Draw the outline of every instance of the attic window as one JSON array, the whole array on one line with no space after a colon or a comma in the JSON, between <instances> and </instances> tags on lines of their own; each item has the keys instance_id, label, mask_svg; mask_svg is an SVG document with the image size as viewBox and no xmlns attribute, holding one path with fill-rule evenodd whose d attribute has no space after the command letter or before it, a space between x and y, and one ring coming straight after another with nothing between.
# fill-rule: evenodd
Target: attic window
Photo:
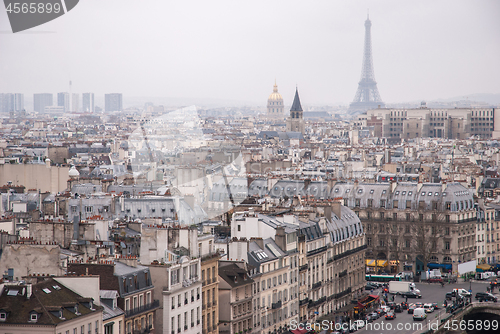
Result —
<instances>
[{"instance_id":1,"label":"attic window","mask_svg":"<svg viewBox=\"0 0 500 334\"><path fill-rule=\"evenodd\" d=\"M444 192L443 191L442 196L446 196L447 194L448 193Z\"/></svg>"},{"instance_id":2,"label":"attic window","mask_svg":"<svg viewBox=\"0 0 500 334\"><path fill-rule=\"evenodd\" d=\"M399 195L399 193L401 192L397 191L396 190L395 195Z\"/></svg>"},{"instance_id":3,"label":"attic window","mask_svg":"<svg viewBox=\"0 0 500 334\"><path fill-rule=\"evenodd\" d=\"M374 189L371 189L370 192L370 194L373 194L374 193Z\"/></svg>"},{"instance_id":4,"label":"attic window","mask_svg":"<svg viewBox=\"0 0 500 334\"><path fill-rule=\"evenodd\" d=\"M385 188L382 192L382 194L386 194L386 191Z\"/></svg>"},{"instance_id":5,"label":"attic window","mask_svg":"<svg viewBox=\"0 0 500 334\"><path fill-rule=\"evenodd\" d=\"M35 313L32 313L30 317L30 321L32 321L36 322L38 317L39 316Z\"/></svg>"},{"instance_id":6,"label":"attic window","mask_svg":"<svg viewBox=\"0 0 500 334\"><path fill-rule=\"evenodd\" d=\"M339 191L339 189L337 187L335 190L335 193L338 193Z\"/></svg>"},{"instance_id":7,"label":"attic window","mask_svg":"<svg viewBox=\"0 0 500 334\"><path fill-rule=\"evenodd\" d=\"M439 196L439 192L435 192L435 196Z\"/></svg>"},{"instance_id":8,"label":"attic window","mask_svg":"<svg viewBox=\"0 0 500 334\"><path fill-rule=\"evenodd\" d=\"M5 321L6 319L7 314L4 312L0 312L0 321Z\"/></svg>"},{"instance_id":9,"label":"attic window","mask_svg":"<svg viewBox=\"0 0 500 334\"><path fill-rule=\"evenodd\" d=\"M346 193L349 193L350 191L350 189L346 189Z\"/></svg>"},{"instance_id":10,"label":"attic window","mask_svg":"<svg viewBox=\"0 0 500 334\"><path fill-rule=\"evenodd\" d=\"M141 209L136 210L140 213L141 211Z\"/></svg>"},{"instance_id":11,"label":"attic window","mask_svg":"<svg viewBox=\"0 0 500 334\"><path fill-rule=\"evenodd\" d=\"M408 194L408 196L411 196L412 195L412 191L409 191Z\"/></svg>"},{"instance_id":12,"label":"attic window","mask_svg":"<svg viewBox=\"0 0 500 334\"><path fill-rule=\"evenodd\" d=\"M358 191L358 193L362 193L363 189L360 188Z\"/></svg>"},{"instance_id":13,"label":"attic window","mask_svg":"<svg viewBox=\"0 0 500 334\"><path fill-rule=\"evenodd\" d=\"M428 192L428 196L432 196L432 192Z\"/></svg>"},{"instance_id":14,"label":"attic window","mask_svg":"<svg viewBox=\"0 0 500 334\"><path fill-rule=\"evenodd\" d=\"M422 191L421 196L425 196L425 194L427 193L423 192Z\"/></svg>"},{"instance_id":15,"label":"attic window","mask_svg":"<svg viewBox=\"0 0 500 334\"><path fill-rule=\"evenodd\" d=\"M406 195L406 191L403 191L402 194L403 196Z\"/></svg>"}]
</instances>

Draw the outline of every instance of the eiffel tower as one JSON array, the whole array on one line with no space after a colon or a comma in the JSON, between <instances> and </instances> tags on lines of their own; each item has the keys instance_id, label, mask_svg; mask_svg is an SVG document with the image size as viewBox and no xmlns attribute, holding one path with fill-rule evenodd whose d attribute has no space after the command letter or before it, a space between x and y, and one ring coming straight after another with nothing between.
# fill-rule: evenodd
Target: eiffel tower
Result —
<instances>
[{"instance_id":1,"label":"eiffel tower","mask_svg":"<svg viewBox=\"0 0 500 334\"><path fill-rule=\"evenodd\" d=\"M380 96L374 76L371 43L371 22L368 16L365 22L365 30L364 53L361 77L355 97L349 108L349 114L358 114L368 110L380 107L386 107Z\"/></svg>"}]
</instances>

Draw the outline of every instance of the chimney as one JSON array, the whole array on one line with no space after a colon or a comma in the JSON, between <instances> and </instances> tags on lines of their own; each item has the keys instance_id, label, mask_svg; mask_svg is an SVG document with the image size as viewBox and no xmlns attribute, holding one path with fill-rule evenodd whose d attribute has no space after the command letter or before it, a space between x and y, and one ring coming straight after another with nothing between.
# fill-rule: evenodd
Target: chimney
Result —
<instances>
[{"instance_id":1,"label":"chimney","mask_svg":"<svg viewBox=\"0 0 500 334\"><path fill-rule=\"evenodd\" d=\"M341 203L337 201L333 201L331 206L331 210L339 219L341 216Z\"/></svg>"},{"instance_id":2,"label":"chimney","mask_svg":"<svg viewBox=\"0 0 500 334\"><path fill-rule=\"evenodd\" d=\"M26 295L27 299L31 299L30 298L32 294L32 284L30 283L29 282L26 286Z\"/></svg>"},{"instance_id":3,"label":"chimney","mask_svg":"<svg viewBox=\"0 0 500 334\"><path fill-rule=\"evenodd\" d=\"M259 237L260 238L251 238L251 240L255 241L260 248L263 249L264 249L263 239Z\"/></svg>"},{"instance_id":4,"label":"chimney","mask_svg":"<svg viewBox=\"0 0 500 334\"><path fill-rule=\"evenodd\" d=\"M310 185L311 181L311 179L307 178L309 179L305 179L304 182L304 193L307 193L308 186Z\"/></svg>"},{"instance_id":5,"label":"chimney","mask_svg":"<svg viewBox=\"0 0 500 334\"><path fill-rule=\"evenodd\" d=\"M276 229L275 241L278 246L284 251L286 252L286 236L285 231L283 226L278 226Z\"/></svg>"},{"instance_id":6,"label":"chimney","mask_svg":"<svg viewBox=\"0 0 500 334\"><path fill-rule=\"evenodd\" d=\"M444 192L446 191L447 186L447 182L446 180L442 180L441 187L441 191Z\"/></svg>"}]
</instances>

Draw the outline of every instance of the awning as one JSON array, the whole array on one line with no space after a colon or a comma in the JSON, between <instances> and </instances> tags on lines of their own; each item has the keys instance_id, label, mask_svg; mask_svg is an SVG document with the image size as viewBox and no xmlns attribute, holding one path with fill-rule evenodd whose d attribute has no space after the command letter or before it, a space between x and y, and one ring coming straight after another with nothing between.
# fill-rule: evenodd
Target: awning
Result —
<instances>
[{"instance_id":1,"label":"awning","mask_svg":"<svg viewBox=\"0 0 500 334\"><path fill-rule=\"evenodd\" d=\"M481 264L476 266L476 272L482 272L487 271L491 269L491 265L487 264Z\"/></svg>"},{"instance_id":2,"label":"awning","mask_svg":"<svg viewBox=\"0 0 500 334\"><path fill-rule=\"evenodd\" d=\"M364 298L358 301L356 307L359 309L363 309L375 303L379 300L379 296L377 295L369 295Z\"/></svg>"},{"instance_id":3,"label":"awning","mask_svg":"<svg viewBox=\"0 0 500 334\"><path fill-rule=\"evenodd\" d=\"M447 270L451 270L452 268L452 264L444 264L432 263L428 263L427 266L430 269L438 269L442 268Z\"/></svg>"},{"instance_id":4,"label":"awning","mask_svg":"<svg viewBox=\"0 0 500 334\"><path fill-rule=\"evenodd\" d=\"M392 260L390 262L391 267L392 266L397 266L399 262L400 261Z\"/></svg>"},{"instance_id":5,"label":"awning","mask_svg":"<svg viewBox=\"0 0 500 334\"><path fill-rule=\"evenodd\" d=\"M386 260L372 260L366 259L366 265L372 267L378 266L379 267L386 267L388 265L388 261ZM376 266L375 261L377 261L377 265Z\"/></svg>"},{"instance_id":6,"label":"awning","mask_svg":"<svg viewBox=\"0 0 500 334\"><path fill-rule=\"evenodd\" d=\"M292 330L292 333L297 334L304 334L308 332L306 329L295 329L297 330Z\"/></svg>"}]
</instances>

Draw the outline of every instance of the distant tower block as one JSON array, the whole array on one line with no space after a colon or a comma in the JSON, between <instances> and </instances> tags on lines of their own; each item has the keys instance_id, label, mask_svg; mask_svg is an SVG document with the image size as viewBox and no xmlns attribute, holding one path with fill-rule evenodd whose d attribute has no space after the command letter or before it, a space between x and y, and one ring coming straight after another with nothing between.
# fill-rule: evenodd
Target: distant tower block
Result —
<instances>
[{"instance_id":1,"label":"distant tower block","mask_svg":"<svg viewBox=\"0 0 500 334\"><path fill-rule=\"evenodd\" d=\"M284 112L283 99L282 94L278 93L278 89L276 83L276 81L273 89L273 93L269 96L267 106L267 117L272 118L279 118L283 119L284 117Z\"/></svg>"},{"instance_id":2,"label":"distant tower block","mask_svg":"<svg viewBox=\"0 0 500 334\"><path fill-rule=\"evenodd\" d=\"M364 52L361 77L355 97L349 108L349 113L354 114L363 112L370 109L374 109L379 107L383 108L385 105L380 96L374 74L373 65L371 43L371 22L368 16L365 25L365 31Z\"/></svg>"}]
</instances>

